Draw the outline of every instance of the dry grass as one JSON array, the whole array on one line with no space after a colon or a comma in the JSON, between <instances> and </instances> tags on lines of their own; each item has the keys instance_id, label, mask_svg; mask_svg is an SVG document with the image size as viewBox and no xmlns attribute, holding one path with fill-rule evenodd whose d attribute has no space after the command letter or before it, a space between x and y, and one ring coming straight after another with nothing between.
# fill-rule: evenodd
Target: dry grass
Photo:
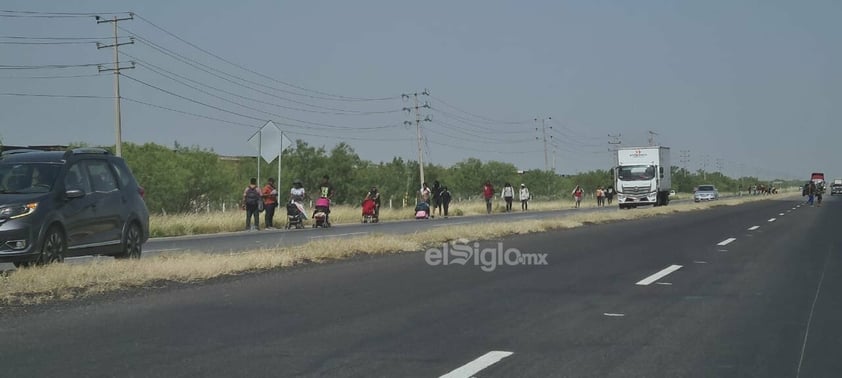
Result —
<instances>
[{"instance_id":1,"label":"dry grass","mask_svg":"<svg viewBox=\"0 0 842 378\"><path fill-rule=\"evenodd\" d=\"M760 200L784 197L752 197L730 199L707 203L688 203L665 207L594 213L572 214L568 216L544 220L527 220L515 222L494 222L439 228L407 235L375 235L343 239L341 244L330 240L312 241L302 246L257 250L234 254L203 254L194 252L155 257L132 261L98 260L88 264L58 264L37 268L17 270L0 277L0 304L32 304L55 300L66 300L132 288L144 288L167 282L196 282L218 277L275 269L303 263L336 260L359 254L384 254L423 250L428 247L457 239L486 240L519 234L525 234L578 227L585 224L644 218L659 215L701 210L721 206L732 206Z\"/></svg>"}]
</instances>

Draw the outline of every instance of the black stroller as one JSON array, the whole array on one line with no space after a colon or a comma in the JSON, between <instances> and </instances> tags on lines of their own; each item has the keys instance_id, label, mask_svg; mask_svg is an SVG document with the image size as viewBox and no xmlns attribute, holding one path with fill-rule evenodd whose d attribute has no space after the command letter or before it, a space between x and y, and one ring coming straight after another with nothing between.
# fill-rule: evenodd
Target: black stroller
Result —
<instances>
[{"instance_id":1,"label":"black stroller","mask_svg":"<svg viewBox=\"0 0 842 378\"><path fill-rule=\"evenodd\" d=\"M285 229L290 229L293 227L300 229L304 228L303 221L303 215L295 202L289 202L286 207L287 209L287 217L288 221Z\"/></svg>"}]
</instances>

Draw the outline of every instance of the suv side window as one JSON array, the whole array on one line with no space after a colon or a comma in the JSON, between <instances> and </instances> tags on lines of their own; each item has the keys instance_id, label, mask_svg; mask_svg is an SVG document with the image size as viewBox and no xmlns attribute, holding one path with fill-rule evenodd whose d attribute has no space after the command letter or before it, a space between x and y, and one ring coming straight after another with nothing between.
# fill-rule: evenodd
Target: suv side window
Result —
<instances>
[{"instance_id":1,"label":"suv side window","mask_svg":"<svg viewBox=\"0 0 842 378\"><path fill-rule=\"evenodd\" d=\"M68 169L65 178L65 190L81 190L87 194L92 193L89 178L86 172L82 168L82 163L77 162Z\"/></svg>"},{"instance_id":2,"label":"suv side window","mask_svg":"<svg viewBox=\"0 0 842 378\"><path fill-rule=\"evenodd\" d=\"M121 187L122 188L130 187L132 185L133 177L129 169L123 161L111 161L112 165L114 169L117 174Z\"/></svg>"},{"instance_id":3,"label":"suv side window","mask_svg":"<svg viewBox=\"0 0 842 378\"><path fill-rule=\"evenodd\" d=\"M91 180L92 188L94 192L104 192L106 193L118 190L117 182L107 161L97 159L85 160L85 165L87 166L87 170Z\"/></svg>"}]
</instances>

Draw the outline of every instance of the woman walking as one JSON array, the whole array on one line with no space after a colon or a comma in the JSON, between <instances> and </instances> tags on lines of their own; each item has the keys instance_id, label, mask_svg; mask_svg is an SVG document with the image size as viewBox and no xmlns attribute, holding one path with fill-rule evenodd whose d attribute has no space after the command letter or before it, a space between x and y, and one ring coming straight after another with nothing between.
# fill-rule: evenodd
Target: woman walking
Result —
<instances>
[{"instance_id":1,"label":"woman walking","mask_svg":"<svg viewBox=\"0 0 842 378\"><path fill-rule=\"evenodd\" d=\"M528 209L528 202L530 199L530 194L529 190L526 186L526 185L522 183L520 189L519 198L521 202L522 211L527 211Z\"/></svg>"},{"instance_id":2,"label":"woman walking","mask_svg":"<svg viewBox=\"0 0 842 378\"><path fill-rule=\"evenodd\" d=\"M575 208L580 208L581 203L583 195L583 190L581 186L577 185L571 194L573 195L575 203Z\"/></svg>"},{"instance_id":3,"label":"woman walking","mask_svg":"<svg viewBox=\"0 0 842 378\"><path fill-rule=\"evenodd\" d=\"M502 196L506 203L506 212L512 212L512 204L514 196L514 190L510 183L506 182L504 185L502 192Z\"/></svg>"}]
</instances>

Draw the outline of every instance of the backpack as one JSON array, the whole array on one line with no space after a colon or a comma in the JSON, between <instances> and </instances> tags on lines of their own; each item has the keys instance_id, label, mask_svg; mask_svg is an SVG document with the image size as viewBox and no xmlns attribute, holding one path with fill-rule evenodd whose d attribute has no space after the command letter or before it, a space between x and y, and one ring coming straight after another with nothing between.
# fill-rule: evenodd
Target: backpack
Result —
<instances>
[{"instance_id":1,"label":"backpack","mask_svg":"<svg viewBox=\"0 0 842 378\"><path fill-rule=\"evenodd\" d=\"M245 204L248 206L255 206L259 205L262 201L261 200L261 196L257 188L248 188L246 191L246 195Z\"/></svg>"}]
</instances>

